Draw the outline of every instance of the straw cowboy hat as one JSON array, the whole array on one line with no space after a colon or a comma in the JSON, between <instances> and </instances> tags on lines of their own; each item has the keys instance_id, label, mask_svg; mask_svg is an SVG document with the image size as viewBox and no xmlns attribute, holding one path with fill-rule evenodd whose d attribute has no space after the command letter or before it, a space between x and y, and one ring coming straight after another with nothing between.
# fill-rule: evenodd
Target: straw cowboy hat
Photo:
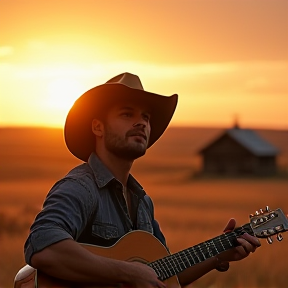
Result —
<instances>
[{"instance_id":1,"label":"straw cowboy hat","mask_svg":"<svg viewBox=\"0 0 288 288\"><path fill-rule=\"evenodd\" d=\"M91 154L95 149L95 136L92 132L92 120L98 116L105 115L105 111L115 103L120 103L125 100L133 101L137 103L144 103L148 106L151 113L150 123L151 127L151 131L148 148L156 142L166 129L174 113L177 103L178 95L166 96L156 94L145 91L138 76L128 73L123 73L111 79L104 84L95 87L89 90L77 99L67 115L64 131L64 135L66 144L71 153L78 158L86 162Z\"/></svg>"}]
</instances>

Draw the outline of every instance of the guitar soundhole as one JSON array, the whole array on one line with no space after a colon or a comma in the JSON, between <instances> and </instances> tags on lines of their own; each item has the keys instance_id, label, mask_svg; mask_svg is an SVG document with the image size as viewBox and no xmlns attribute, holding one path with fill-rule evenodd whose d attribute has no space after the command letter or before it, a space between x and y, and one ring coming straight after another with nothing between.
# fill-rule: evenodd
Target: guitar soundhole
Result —
<instances>
[{"instance_id":1,"label":"guitar soundhole","mask_svg":"<svg viewBox=\"0 0 288 288\"><path fill-rule=\"evenodd\" d=\"M143 264L147 264L148 262L148 261L142 258L136 257L130 257L132 258L128 258L127 261L132 262L139 262Z\"/></svg>"}]
</instances>

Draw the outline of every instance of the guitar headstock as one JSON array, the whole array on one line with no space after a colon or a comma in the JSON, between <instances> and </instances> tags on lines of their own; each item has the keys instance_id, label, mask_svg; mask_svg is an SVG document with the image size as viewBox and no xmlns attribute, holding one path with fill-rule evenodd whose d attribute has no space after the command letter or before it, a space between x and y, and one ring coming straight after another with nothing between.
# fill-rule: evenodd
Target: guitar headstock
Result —
<instances>
[{"instance_id":1,"label":"guitar headstock","mask_svg":"<svg viewBox=\"0 0 288 288\"><path fill-rule=\"evenodd\" d=\"M277 240L280 241L283 239L281 232L288 231L288 223L287 218L281 209L272 210L271 211L267 205L265 210L261 209L254 214L250 214L250 226L253 231L255 236L259 238L267 238L267 241L270 245L273 241L271 236L277 235Z\"/></svg>"}]
</instances>

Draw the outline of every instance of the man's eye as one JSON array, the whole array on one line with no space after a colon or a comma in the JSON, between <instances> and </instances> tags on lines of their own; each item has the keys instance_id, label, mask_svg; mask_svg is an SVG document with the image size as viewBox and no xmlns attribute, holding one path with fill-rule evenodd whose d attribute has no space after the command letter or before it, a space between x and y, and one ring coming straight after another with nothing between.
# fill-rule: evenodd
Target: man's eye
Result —
<instances>
[{"instance_id":1,"label":"man's eye","mask_svg":"<svg viewBox=\"0 0 288 288\"><path fill-rule=\"evenodd\" d=\"M125 117L131 117L132 114L127 112L121 114Z\"/></svg>"},{"instance_id":2,"label":"man's eye","mask_svg":"<svg viewBox=\"0 0 288 288\"><path fill-rule=\"evenodd\" d=\"M148 122L150 119L150 115L143 115L143 119Z\"/></svg>"}]
</instances>

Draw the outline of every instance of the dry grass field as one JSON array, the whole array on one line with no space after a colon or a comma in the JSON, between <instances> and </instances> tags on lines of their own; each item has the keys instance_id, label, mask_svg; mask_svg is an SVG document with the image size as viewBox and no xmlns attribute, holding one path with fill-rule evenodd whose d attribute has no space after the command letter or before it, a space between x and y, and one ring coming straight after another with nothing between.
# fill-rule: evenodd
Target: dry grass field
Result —
<instances>
[{"instance_id":1,"label":"dry grass field","mask_svg":"<svg viewBox=\"0 0 288 288\"><path fill-rule=\"evenodd\" d=\"M201 168L201 159L195 154L198 149L219 133L220 129L173 128L168 130L155 146L151 147L144 158L136 162L132 173L140 180L148 194L152 196L156 210L156 216L167 239L171 252L175 252L211 238L220 234L230 217L234 217L239 225L249 222L249 214L268 205L272 208L282 208L283 212L288 213L288 177L277 177L262 179L204 179L191 177ZM8 288L13 287L13 280L16 273L24 264L23 247L30 225L35 215L40 209L45 195L54 182L71 168L79 163L66 149L64 144L61 130L45 129L4 129L0 129L0 157L1 161L0 184L0 288ZM265 240L261 240L262 246L250 257L238 263L232 263L229 271L225 273L213 271L193 284L193 288L202 287L269 288L288 287L288 276L287 272L288 258L288 232L281 243L275 240L272 245L267 244ZM287 171L288 163L288 131L271 131L261 130L262 135L275 144L282 152L278 163L283 171Z\"/></svg>"}]
</instances>

